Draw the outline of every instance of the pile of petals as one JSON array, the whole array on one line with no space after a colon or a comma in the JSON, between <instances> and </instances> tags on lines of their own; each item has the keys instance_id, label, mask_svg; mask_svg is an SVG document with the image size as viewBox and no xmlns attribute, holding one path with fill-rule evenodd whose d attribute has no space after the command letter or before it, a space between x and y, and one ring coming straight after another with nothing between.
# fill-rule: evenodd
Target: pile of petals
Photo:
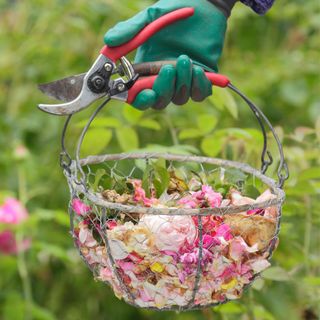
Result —
<instances>
[{"instance_id":1,"label":"pile of petals","mask_svg":"<svg viewBox=\"0 0 320 320\"><path fill-rule=\"evenodd\" d=\"M253 281L254 277L271 265L268 261L271 243L276 241L275 237L278 213L277 208L258 209L223 216L211 215L202 217L182 215L143 215L130 219L122 219L120 215L112 217L104 223L95 218L100 214L79 199L73 199L72 206L75 213L74 237L82 256L93 271L96 279L109 283L117 296L144 308L154 307L159 309L194 305L199 307L240 298L245 286ZM189 192L178 200L178 206L182 208L206 208L233 205L252 204L273 199L275 196L268 190L256 199L244 197L237 191L231 191L227 199L207 185L202 185L198 191ZM131 201L144 206L160 205L161 201L152 196L148 197L137 180Z\"/></svg>"}]
</instances>

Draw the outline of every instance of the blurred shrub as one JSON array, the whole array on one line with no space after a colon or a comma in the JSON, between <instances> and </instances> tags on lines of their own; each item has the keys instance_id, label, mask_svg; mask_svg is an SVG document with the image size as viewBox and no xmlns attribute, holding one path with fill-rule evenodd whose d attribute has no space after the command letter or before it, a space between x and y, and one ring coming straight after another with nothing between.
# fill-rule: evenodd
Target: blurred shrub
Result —
<instances>
[{"instance_id":1,"label":"blurred shrub","mask_svg":"<svg viewBox=\"0 0 320 320\"><path fill-rule=\"evenodd\" d=\"M261 107L276 127L283 142L291 173L290 179L286 185L287 200L284 210L280 245L273 259L274 266L259 279L243 299L211 310L179 314L171 313L157 313L135 309L117 300L108 288L93 281L90 273L77 255L68 232L68 218L66 211L69 194L58 164L59 142L63 122L62 118L49 116L37 110L36 105L46 99L38 92L35 84L86 71L102 46L102 37L105 31L119 20L128 18L152 1L107 0L80 1L12 1L0 0L0 129L1 205L7 195L16 196L28 207L31 216L19 232L32 238L32 246L28 252L18 255L1 255L0 260L0 320L31 319L184 319L276 319L315 319L319 317L320 277L319 233L320 217L320 170L319 151L320 137L319 48L320 13L318 1L286 0L278 1L267 16L259 17L238 3L230 22L225 52L219 70L226 75ZM257 123L243 103L226 91L215 89L213 97L200 104L191 102L182 107L171 106L164 112L149 111L140 113L127 106L117 102L110 104L93 124L84 146L83 155L92 153L126 151L138 148L157 150L169 149L239 160L258 166L262 142ZM68 145L71 150L93 107L76 116L68 134Z\"/></svg>"}]
</instances>

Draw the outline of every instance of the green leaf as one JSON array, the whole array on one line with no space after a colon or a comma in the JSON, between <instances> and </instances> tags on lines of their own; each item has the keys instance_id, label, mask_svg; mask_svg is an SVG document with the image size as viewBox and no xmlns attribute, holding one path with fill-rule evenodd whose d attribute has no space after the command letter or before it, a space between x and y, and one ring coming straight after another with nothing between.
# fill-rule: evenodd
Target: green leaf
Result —
<instances>
[{"instance_id":1,"label":"green leaf","mask_svg":"<svg viewBox=\"0 0 320 320\"><path fill-rule=\"evenodd\" d=\"M221 111L223 111L225 107L224 102L225 104L224 97L224 92L223 94L224 88L223 91L219 88L216 88L214 94L209 97L209 101L218 109Z\"/></svg>"},{"instance_id":2,"label":"green leaf","mask_svg":"<svg viewBox=\"0 0 320 320\"><path fill-rule=\"evenodd\" d=\"M241 139L251 139L253 138L252 134L258 131L253 131L249 129L250 130L238 128L229 128L227 129L223 129L216 132L218 132L227 136L236 138Z\"/></svg>"},{"instance_id":3,"label":"green leaf","mask_svg":"<svg viewBox=\"0 0 320 320\"><path fill-rule=\"evenodd\" d=\"M224 142L224 138L222 137L217 137L217 135L213 134L214 135L210 135L204 138L201 143L201 148L204 153L209 156L214 157L218 155L222 150L222 149Z\"/></svg>"},{"instance_id":4,"label":"green leaf","mask_svg":"<svg viewBox=\"0 0 320 320\"><path fill-rule=\"evenodd\" d=\"M119 120L113 117L103 117L99 118L96 118L92 123L90 127L91 128L117 128L121 126L121 124ZM76 124L76 128L77 127L83 128L87 123L87 120L82 120Z\"/></svg>"},{"instance_id":5,"label":"green leaf","mask_svg":"<svg viewBox=\"0 0 320 320\"><path fill-rule=\"evenodd\" d=\"M224 304L213 309L215 310L222 314L240 314L244 312L245 312L245 310L244 306L237 302L229 302L226 304Z\"/></svg>"},{"instance_id":6,"label":"green leaf","mask_svg":"<svg viewBox=\"0 0 320 320\"><path fill-rule=\"evenodd\" d=\"M243 193L244 196L249 197L255 199L260 195L260 191L253 185L249 184L245 184L244 188Z\"/></svg>"},{"instance_id":7,"label":"green leaf","mask_svg":"<svg viewBox=\"0 0 320 320\"><path fill-rule=\"evenodd\" d=\"M265 282L262 278L258 278L253 282L252 287L252 288L258 291L262 290L264 286Z\"/></svg>"},{"instance_id":8,"label":"green leaf","mask_svg":"<svg viewBox=\"0 0 320 320\"><path fill-rule=\"evenodd\" d=\"M58 210L40 209L35 210L37 211L32 212L32 213L29 217L25 223L28 228L35 228L38 222L43 221L53 221L61 225L62 226L69 227L70 222L69 217L67 210Z\"/></svg>"},{"instance_id":9,"label":"green leaf","mask_svg":"<svg viewBox=\"0 0 320 320\"><path fill-rule=\"evenodd\" d=\"M267 279L275 281L289 281L290 279L290 277L288 273L285 269L275 266L277 267L271 267L263 272L262 275L264 279Z\"/></svg>"},{"instance_id":10,"label":"green leaf","mask_svg":"<svg viewBox=\"0 0 320 320\"><path fill-rule=\"evenodd\" d=\"M56 258L65 262L66 262L70 263L71 259L66 250L60 246L48 243L40 242L33 242L33 247L38 250L42 251L43 254Z\"/></svg>"},{"instance_id":11,"label":"green leaf","mask_svg":"<svg viewBox=\"0 0 320 320\"><path fill-rule=\"evenodd\" d=\"M286 194L292 196L299 196L308 194L309 195L317 194L318 192L318 191L311 183L311 181L307 180L301 180L297 182L295 186L286 190Z\"/></svg>"},{"instance_id":12,"label":"green leaf","mask_svg":"<svg viewBox=\"0 0 320 320\"><path fill-rule=\"evenodd\" d=\"M57 319L50 311L37 305L33 304L32 307L32 315L34 320L53 320Z\"/></svg>"},{"instance_id":13,"label":"green leaf","mask_svg":"<svg viewBox=\"0 0 320 320\"><path fill-rule=\"evenodd\" d=\"M153 180L154 173L154 169L152 165L148 165L145 169L143 176L142 182L142 186L146 193L146 196L149 197L150 197L151 192L150 188L152 184Z\"/></svg>"},{"instance_id":14,"label":"green leaf","mask_svg":"<svg viewBox=\"0 0 320 320\"><path fill-rule=\"evenodd\" d=\"M113 172L110 173L110 178L112 178L108 181L110 181L112 185L111 189L116 189L114 190L120 194L124 193L127 189L126 178L120 175L119 175L113 171Z\"/></svg>"},{"instance_id":15,"label":"green leaf","mask_svg":"<svg viewBox=\"0 0 320 320\"><path fill-rule=\"evenodd\" d=\"M133 128L129 127L123 127L125 128L120 128L116 130L116 135L120 146L122 150L126 152L126 151L138 149L139 145L139 140L138 136L136 132Z\"/></svg>"},{"instance_id":16,"label":"green leaf","mask_svg":"<svg viewBox=\"0 0 320 320\"><path fill-rule=\"evenodd\" d=\"M253 314L254 312L255 319L264 320L276 320L272 314L266 310L265 310L263 306L259 305L255 305L253 309Z\"/></svg>"},{"instance_id":17,"label":"green leaf","mask_svg":"<svg viewBox=\"0 0 320 320\"><path fill-rule=\"evenodd\" d=\"M94 154L99 154L102 150L106 148L110 142L112 137L112 131L108 129L96 128L92 128L94 129L89 129L84 139L81 150L81 154L86 156Z\"/></svg>"},{"instance_id":18,"label":"green leaf","mask_svg":"<svg viewBox=\"0 0 320 320\"><path fill-rule=\"evenodd\" d=\"M312 167L302 171L299 175L299 181L310 180L316 179L320 179L320 167Z\"/></svg>"},{"instance_id":19,"label":"green leaf","mask_svg":"<svg viewBox=\"0 0 320 320\"><path fill-rule=\"evenodd\" d=\"M19 294L15 292L9 292L6 296L5 303L1 313L3 317L2 319L9 320L13 319L16 320L24 320L25 318L25 310L26 312L25 302Z\"/></svg>"},{"instance_id":20,"label":"green leaf","mask_svg":"<svg viewBox=\"0 0 320 320\"><path fill-rule=\"evenodd\" d=\"M224 180L229 183L234 184L238 184L239 182L243 182L246 180L247 176L242 170L234 168L227 168L225 171L224 176Z\"/></svg>"},{"instance_id":21,"label":"green leaf","mask_svg":"<svg viewBox=\"0 0 320 320\"><path fill-rule=\"evenodd\" d=\"M156 195L158 199L159 198L163 192L165 190L163 190L161 181L155 178L154 180L153 178L153 185L156 191Z\"/></svg>"},{"instance_id":22,"label":"green leaf","mask_svg":"<svg viewBox=\"0 0 320 320\"><path fill-rule=\"evenodd\" d=\"M59 224L62 226L69 227L70 223L70 219L67 210L65 211L56 211L55 214L54 220Z\"/></svg>"},{"instance_id":23,"label":"green leaf","mask_svg":"<svg viewBox=\"0 0 320 320\"><path fill-rule=\"evenodd\" d=\"M102 178L106 173L106 170L104 169L98 169L95 174L95 179L94 183L92 187L94 191L97 191L99 186L99 184Z\"/></svg>"},{"instance_id":24,"label":"green leaf","mask_svg":"<svg viewBox=\"0 0 320 320\"><path fill-rule=\"evenodd\" d=\"M320 277L316 277L311 276L303 278L303 281L307 284L313 286L320 286Z\"/></svg>"},{"instance_id":25,"label":"green leaf","mask_svg":"<svg viewBox=\"0 0 320 320\"><path fill-rule=\"evenodd\" d=\"M15 197L15 195L13 191L5 190L0 190L0 204L4 204L2 203L4 202L6 198L13 197Z\"/></svg>"},{"instance_id":26,"label":"green leaf","mask_svg":"<svg viewBox=\"0 0 320 320\"><path fill-rule=\"evenodd\" d=\"M146 148L139 149L139 151L156 152L163 153L167 153L167 152L175 154L184 154L186 155L195 154L199 153L198 149L190 145L181 145L168 146L152 144L148 144Z\"/></svg>"},{"instance_id":27,"label":"green leaf","mask_svg":"<svg viewBox=\"0 0 320 320\"><path fill-rule=\"evenodd\" d=\"M234 98L230 92L224 88L222 88L216 87L213 95L209 98L212 103L220 110L226 109L232 116L233 118L237 119L238 117L238 107L236 102Z\"/></svg>"},{"instance_id":28,"label":"green leaf","mask_svg":"<svg viewBox=\"0 0 320 320\"><path fill-rule=\"evenodd\" d=\"M160 123L152 119L141 119L138 123L137 125L140 127L141 127L158 131L159 130L161 129Z\"/></svg>"},{"instance_id":29,"label":"green leaf","mask_svg":"<svg viewBox=\"0 0 320 320\"><path fill-rule=\"evenodd\" d=\"M218 122L218 120L216 116L208 114L202 114L197 117L197 124L199 129L202 134L207 134L211 132L216 126Z\"/></svg>"},{"instance_id":30,"label":"green leaf","mask_svg":"<svg viewBox=\"0 0 320 320\"><path fill-rule=\"evenodd\" d=\"M127 105L125 105L123 111L123 115L126 120L132 125L135 125L139 123L143 115L143 111L142 113L141 111L136 109L131 106Z\"/></svg>"},{"instance_id":31,"label":"green leaf","mask_svg":"<svg viewBox=\"0 0 320 320\"><path fill-rule=\"evenodd\" d=\"M184 129L180 131L179 136L178 136L180 140L190 139L195 138L201 137L203 135L201 131L198 129L191 128L187 129Z\"/></svg>"},{"instance_id":32,"label":"green leaf","mask_svg":"<svg viewBox=\"0 0 320 320\"><path fill-rule=\"evenodd\" d=\"M155 169L155 176L159 179L154 179L158 181L154 181L155 186L157 194L158 199L168 187L170 179L170 176L168 171L166 168L158 166L156 166Z\"/></svg>"},{"instance_id":33,"label":"green leaf","mask_svg":"<svg viewBox=\"0 0 320 320\"><path fill-rule=\"evenodd\" d=\"M317 139L319 142L320 140L320 117L318 117L316 121L315 128Z\"/></svg>"}]
</instances>

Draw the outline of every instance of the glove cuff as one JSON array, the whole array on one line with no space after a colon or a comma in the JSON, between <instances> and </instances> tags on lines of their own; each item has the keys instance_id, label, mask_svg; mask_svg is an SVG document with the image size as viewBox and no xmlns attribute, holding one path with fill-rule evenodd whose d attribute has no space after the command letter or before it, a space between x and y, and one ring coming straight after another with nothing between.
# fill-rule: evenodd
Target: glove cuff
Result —
<instances>
[{"instance_id":1,"label":"glove cuff","mask_svg":"<svg viewBox=\"0 0 320 320\"><path fill-rule=\"evenodd\" d=\"M235 4L238 0L207 0L210 2L221 11L225 16L227 18L230 16L232 8L233 8Z\"/></svg>"}]
</instances>

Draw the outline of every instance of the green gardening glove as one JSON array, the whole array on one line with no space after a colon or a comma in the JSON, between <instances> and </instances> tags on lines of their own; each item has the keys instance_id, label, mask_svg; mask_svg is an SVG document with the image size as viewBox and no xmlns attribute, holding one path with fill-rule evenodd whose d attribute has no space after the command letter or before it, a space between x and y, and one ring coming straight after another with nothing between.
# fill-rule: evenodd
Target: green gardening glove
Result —
<instances>
[{"instance_id":1,"label":"green gardening glove","mask_svg":"<svg viewBox=\"0 0 320 320\"><path fill-rule=\"evenodd\" d=\"M138 109L144 110L150 107L157 109L165 108L171 101L178 105L185 104L190 97L195 101L201 101L212 94L212 85L205 76L203 69L210 71L217 71L217 63L222 51L227 22L226 16L213 4L206 0L161 0L128 20L120 23L106 33L104 40L109 47L121 45L129 41L147 25L153 21L170 12L185 7L192 7L196 9L193 16L175 23L161 30L138 49L135 59L135 63L148 62L164 60L177 60L176 68L170 65L162 67L152 89L146 89L138 94L132 105Z\"/></svg>"}]
</instances>

